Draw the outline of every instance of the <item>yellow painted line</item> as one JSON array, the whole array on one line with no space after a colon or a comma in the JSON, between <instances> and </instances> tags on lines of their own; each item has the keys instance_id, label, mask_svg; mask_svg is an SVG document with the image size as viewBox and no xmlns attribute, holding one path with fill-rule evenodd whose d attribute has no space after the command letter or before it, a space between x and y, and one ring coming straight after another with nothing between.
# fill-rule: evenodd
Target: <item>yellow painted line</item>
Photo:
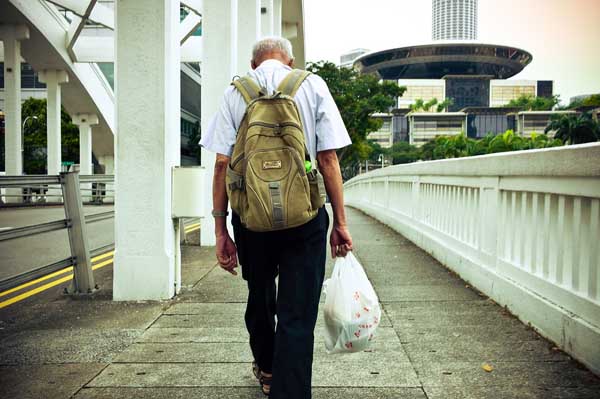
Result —
<instances>
[{"instance_id":1,"label":"yellow painted line","mask_svg":"<svg viewBox=\"0 0 600 399\"><path fill-rule=\"evenodd\" d=\"M13 288L0 293L0 298L2 297L39 283L46 280L51 279L57 276L68 272L72 272L73 267L69 266L60 270L39 278L28 282ZM93 263L94 262L108 257L113 255L115 251L111 251L95 257L91 259Z\"/></svg>"},{"instance_id":2,"label":"yellow painted line","mask_svg":"<svg viewBox=\"0 0 600 399\"><path fill-rule=\"evenodd\" d=\"M91 259L93 263L100 260L111 256L114 255L114 250L113 250L97 256Z\"/></svg>"},{"instance_id":3,"label":"yellow painted line","mask_svg":"<svg viewBox=\"0 0 600 399\"><path fill-rule=\"evenodd\" d=\"M200 230L200 227L196 227L191 229L187 229L186 228L185 233L189 233Z\"/></svg>"},{"instance_id":4,"label":"yellow painted line","mask_svg":"<svg viewBox=\"0 0 600 399\"><path fill-rule=\"evenodd\" d=\"M101 268L105 266L113 263L113 259L110 259L103 262L99 263L95 265L93 265L92 270L96 270Z\"/></svg>"},{"instance_id":5,"label":"yellow painted line","mask_svg":"<svg viewBox=\"0 0 600 399\"><path fill-rule=\"evenodd\" d=\"M37 294L55 286L63 283L72 279L72 274L57 280L51 282L19 295L2 302L0 302L0 309L20 301Z\"/></svg>"},{"instance_id":6,"label":"yellow painted line","mask_svg":"<svg viewBox=\"0 0 600 399\"><path fill-rule=\"evenodd\" d=\"M1 309L15 303L23 300L37 294L56 286L65 282L70 281L73 277L73 273L69 274L69 275L41 286L9 299L0 303L0 309ZM101 268L112 263L114 259L110 259L95 265L91 268L94 270Z\"/></svg>"}]
</instances>

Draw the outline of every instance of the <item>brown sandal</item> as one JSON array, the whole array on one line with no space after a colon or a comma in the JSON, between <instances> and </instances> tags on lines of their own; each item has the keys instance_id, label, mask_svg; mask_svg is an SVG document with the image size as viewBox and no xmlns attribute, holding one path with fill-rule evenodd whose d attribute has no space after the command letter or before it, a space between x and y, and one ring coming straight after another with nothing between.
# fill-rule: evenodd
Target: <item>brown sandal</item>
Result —
<instances>
[{"instance_id":1,"label":"brown sandal","mask_svg":"<svg viewBox=\"0 0 600 399\"><path fill-rule=\"evenodd\" d=\"M252 368L254 376L258 379L262 391L265 396L269 396L272 379L272 375L270 376L265 376L263 372L260 369L257 363L256 362L252 362Z\"/></svg>"},{"instance_id":2,"label":"brown sandal","mask_svg":"<svg viewBox=\"0 0 600 399\"><path fill-rule=\"evenodd\" d=\"M264 395L269 396L272 380L272 375L270 376L265 376L261 371L261 375L259 379L259 382L261 386L262 391Z\"/></svg>"}]
</instances>

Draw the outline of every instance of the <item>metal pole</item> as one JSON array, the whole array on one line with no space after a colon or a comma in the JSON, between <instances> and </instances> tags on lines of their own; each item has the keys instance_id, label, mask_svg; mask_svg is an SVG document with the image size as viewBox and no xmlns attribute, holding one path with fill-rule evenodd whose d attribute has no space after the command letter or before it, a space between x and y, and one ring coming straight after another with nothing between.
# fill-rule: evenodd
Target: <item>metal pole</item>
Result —
<instances>
[{"instance_id":1,"label":"metal pole","mask_svg":"<svg viewBox=\"0 0 600 399\"><path fill-rule=\"evenodd\" d=\"M71 252L74 262L74 279L71 287L65 290L68 294L78 296L93 294L98 288L95 283L93 274L88 241L87 231L79 186L79 174L77 170L73 172L64 172L60 173L65 211L65 215L69 226L68 230Z\"/></svg>"}]
</instances>

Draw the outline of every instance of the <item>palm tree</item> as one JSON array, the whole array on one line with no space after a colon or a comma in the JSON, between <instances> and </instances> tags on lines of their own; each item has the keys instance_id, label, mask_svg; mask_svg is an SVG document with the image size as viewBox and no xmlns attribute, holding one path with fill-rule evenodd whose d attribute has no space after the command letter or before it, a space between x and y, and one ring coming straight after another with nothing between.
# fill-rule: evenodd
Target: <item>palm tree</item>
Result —
<instances>
[{"instance_id":1,"label":"palm tree","mask_svg":"<svg viewBox=\"0 0 600 399\"><path fill-rule=\"evenodd\" d=\"M579 144L598 141L600 138L600 124L596 121L592 119L590 113L584 113L579 115L575 114L565 114L553 117L553 118L545 130L546 133L553 131L555 132L554 137L567 144Z\"/></svg>"},{"instance_id":2,"label":"palm tree","mask_svg":"<svg viewBox=\"0 0 600 399\"><path fill-rule=\"evenodd\" d=\"M420 98L415 100L415 103L410 105L410 108L412 112L420 112L418 111L424 108L424 100Z\"/></svg>"},{"instance_id":3,"label":"palm tree","mask_svg":"<svg viewBox=\"0 0 600 399\"><path fill-rule=\"evenodd\" d=\"M447 108L453 105L453 100L450 98L446 98L445 100L437 104L437 108L436 111L439 112L443 112L447 110Z\"/></svg>"},{"instance_id":4,"label":"palm tree","mask_svg":"<svg viewBox=\"0 0 600 399\"><path fill-rule=\"evenodd\" d=\"M432 107L433 107L438 104L438 102L437 98L434 98L424 104L423 106L423 110L426 112L430 112Z\"/></svg>"}]
</instances>

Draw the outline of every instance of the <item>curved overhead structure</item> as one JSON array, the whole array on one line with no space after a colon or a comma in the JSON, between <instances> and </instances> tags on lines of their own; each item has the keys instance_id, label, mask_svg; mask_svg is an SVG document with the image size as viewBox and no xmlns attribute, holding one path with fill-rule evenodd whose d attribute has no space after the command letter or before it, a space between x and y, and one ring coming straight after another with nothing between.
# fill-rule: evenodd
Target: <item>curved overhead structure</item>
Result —
<instances>
[{"instance_id":1,"label":"curved overhead structure","mask_svg":"<svg viewBox=\"0 0 600 399\"><path fill-rule=\"evenodd\" d=\"M507 79L521 72L532 60L532 55L527 51L513 47L479 43L467 42L465 43L437 43L391 49L367 54L357 59L353 65L362 73L374 73L383 79L439 79L449 75L467 75L488 76L498 79Z\"/></svg>"},{"instance_id":2,"label":"curved overhead structure","mask_svg":"<svg viewBox=\"0 0 600 399\"><path fill-rule=\"evenodd\" d=\"M30 38L21 42L22 57L38 71L49 70L59 70L66 71L70 80L62 85L62 104L72 116L79 113L91 113L99 116L99 124L94 127L94 151L97 155L112 154L114 125L114 97L110 86L96 64L86 63L76 63L71 60L65 38L69 29L69 25L63 15L52 5L40 0L13 0L0 3L0 23L15 24L25 24L29 26Z\"/></svg>"},{"instance_id":3,"label":"curved overhead structure","mask_svg":"<svg viewBox=\"0 0 600 399\"><path fill-rule=\"evenodd\" d=\"M22 24L29 27L30 38L21 42L22 57L37 71L50 70L64 70L68 75L68 82L61 84L62 104L71 115L84 114L96 114L99 119L98 125L94 126L93 143L93 151L96 157L112 156L114 150L115 118L114 112L115 103L113 89L97 63L114 63L114 12L106 3L94 0L10 0L0 2L0 24ZM201 24L200 8L203 3L199 0L184 0L180 2L191 11L181 22L179 30L179 39L181 47L182 62L201 62L202 38L193 34ZM192 102L199 97L200 72L182 63L183 91L187 102ZM95 35L83 34L87 23L91 23L99 27L100 31Z\"/></svg>"}]
</instances>

